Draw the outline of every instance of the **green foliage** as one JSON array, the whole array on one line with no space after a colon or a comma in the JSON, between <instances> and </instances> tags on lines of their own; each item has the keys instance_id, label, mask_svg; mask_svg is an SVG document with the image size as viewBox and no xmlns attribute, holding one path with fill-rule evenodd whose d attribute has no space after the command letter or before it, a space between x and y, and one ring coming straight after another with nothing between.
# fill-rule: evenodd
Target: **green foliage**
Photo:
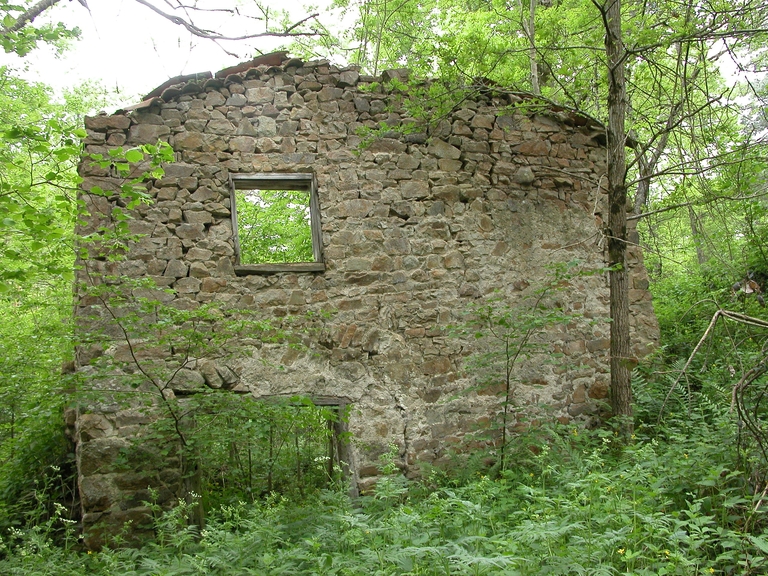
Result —
<instances>
[{"instance_id":1,"label":"green foliage","mask_svg":"<svg viewBox=\"0 0 768 576\"><path fill-rule=\"evenodd\" d=\"M75 191L79 180L75 168L81 152L80 140L86 133L80 127L83 115L101 102L100 92L89 85L67 93L56 101L47 86L22 81L6 68L0 69L0 196L0 380L0 527L38 525L58 513L53 503L66 507L65 518L77 517L78 512L72 445L64 434L63 411L68 399L62 367L72 360L71 286L74 252Z\"/></svg>"},{"instance_id":2,"label":"green foliage","mask_svg":"<svg viewBox=\"0 0 768 576\"><path fill-rule=\"evenodd\" d=\"M336 445L347 440L335 434L334 425L343 417L334 409L315 406L309 399L297 397L267 401L223 391L219 393L199 393L179 401L185 412L184 448L194 461L194 471L199 477L197 487L204 510L213 510L240 502L254 502L273 494L279 494L287 497L304 498L318 490L334 484L342 478L341 464ZM141 438L142 450L151 440L167 444L178 443L173 419L166 417L154 422L152 433Z\"/></svg>"},{"instance_id":3,"label":"green foliage","mask_svg":"<svg viewBox=\"0 0 768 576\"><path fill-rule=\"evenodd\" d=\"M240 264L300 262L309 262L314 261L310 219L309 195L306 191L284 190L236 190L238 233L241 252L240 257Z\"/></svg>"},{"instance_id":4,"label":"green foliage","mask_svg":"<svg viewBox=\"0 0 768 576\"><path fill-rule=\"evenodd\" d=\"M3 321L0 331L0 368L2 407L0 416L0 526L23 525L37 506L42 484L54 466L58 469L47 503L51 514L53 501L64 502L69 508L68 515L75 515L76 488L72 482L73 455L69 440L64 436L63 411L67 399L61 368L72 356L71 285L74 257L73 230L76 208L75 191L78 178L74 169L80 154L80 138L85 136L84 130L74 127L94 98L84 94L68 94L64 104L53 104L47 88L16 79L6 69L2 69L3 96L0 100L0 209L4 213L0 225L0 315Z\"/></svg>"},{"instance_id":5,"label":"green foliage","mask_svg":"<svg viewBox=\"0 0 768 576\"><path fill-rule=\"evenodd\" d=\"M37 290L0 299L0 528L7 528L11 525L19 526L30 520L29 515L40 506L38 499L47 477L52 475L51 466L58 466L58 473L53 474L55 490L43 490L49 497L45 505L52 508L54 500L70 506L74 500L74 485L70 484L73 459L69 442L64 435L63 408L66 401L61 374L61 365L71 358L70 288L60 286L57 290Z\"/></svg>"},{"instance_id":6,"label":"green foliage","mask_svg":"<svg viewBox=\"0 0 768 576\"><path fill-rule=\"evenodd\" d=\"M81 31L77 28L68 28L62 22L52 23L47 23L41 26L32 26L29 19L22 20L25 14L32 13L41 2L18 0L0 0L0 45L6 53L14 53L23 57L39 46L40 42L52 45L59 51L63 50L71 40L78 38ZM18 30L14 30L14 25L21 21L22 25Z\"/></svg>"},{"instance_id":7,"label":"green foliage","mask_svg":"<svg viewBox=\"0 0 768 576\"><path fill-rule=\"evenodd\" d=\"M20 290L23 285L40 281L50 283L71 281L74 257L73 228L77 209L75 200L77 185L80 180L75 172L81 151L81 139L87 135L81 127L83 114L102 102L97 90L83 90L66 93L63 104L54 102L50 89L43 85L29 83L13 76L12 72L4 67L0 69L2 92L0 98L0 215L0 294Z\"/></svg>"},{"instance_id":8,"label":"green foliage","mask_svg":"<svg viewBox=\"0 0 768 576\"><path fill-rule=\"evenodd\" d=\"M156 528L159 540L138 550L108 550L88 555L52 545L44 530L15 533L2 541L7 556L0 563L2 573L33 576L53 570L58 574L202 574L473 575L606 574L625 573L647 575L763 574L765 569L765 513L732 452L724 448L735 427L721 410L717 419L669 425L659 429L640 427L632 444L623 445L611 431L590 432L576 428L534 429L520 438L514 456L519 464L494 480L479 474L462 485L435 473L421 483L393 485L382 481L372 494L355 503L339 492L320 492L302 502L274 496L262 502L226 504L212 513L203 532L185 526L183 507L158 518Z\"/></svg>"}]
</instances>

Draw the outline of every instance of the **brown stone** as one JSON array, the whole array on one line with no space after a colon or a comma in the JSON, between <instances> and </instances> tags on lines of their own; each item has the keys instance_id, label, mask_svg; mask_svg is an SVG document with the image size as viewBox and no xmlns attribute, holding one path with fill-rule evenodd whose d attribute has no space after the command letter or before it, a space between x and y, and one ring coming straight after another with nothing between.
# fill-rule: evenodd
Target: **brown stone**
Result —
<instances>
[{"instance_id":1,"label":"brown stone","mask_svg":"<svg viewBox=\"0 0 768 576\"><path fill-rule=\"evenodd\" d=\"M422 365L422 371L424 374L431 375L441 374L451 371L451 366L450 359L446 357L439 357L425 361Z\"/></svg>"},{"instance_id":2,"label":"brown stone","mask_svg":"<svg viewBox=\"0 0 768 576\"><path fill-rule=\"evenodd\" d=\"M586 345L587 349L591 352L596 352L610 349L610 340L606 338L602 338L588 341L587 340Z\"/></svg>"},{"instance_id":3,"label":"brown stone","mask_svg":"<svg viewBox=\"0 0 768 576\"><path fill-rule=\"evenodd\" d=\"M600 400L608 398L610 388L608 382L604 381L598 380L591 385L589 389L589 398Z\"/></svg>"},{"instance_id":4,"label":"brown stone","mask_svg":"<svg viewBox=\"0 0 768 576\"><path fill-rule=\"evenodd\" d=\"M130 118L127 117L121 114L110 115L112 116L102 115L92 117L85 117L85 127L88 129L102 131L109 129L127 130L131 124Z\"/></svg>"},{"instance_id":5,"label":"brown stone","mask_svg":"<svg viewBox=\"0 0 768 576\"><path fill-rule=\"evenodd\" d=\"M202 134L195 132L182 132L173 136L171 143L175 150L200 150L203 145L203 139Z\"/></svg>"},{"instance_id":6,"label":"brown stone","mask_svg":"<svg viewBox=\"0 0 768 576\"><path fill-rule=\"evenodd\" d=\"M546 141L542 140L533 140L524 142L517 146L517 153L527 156L536 156L547 155L549 152L549 148Z\"/></svg>"},{"instance_id":7,"label":"brown stone","mask_svg":"<svg viewBox=\"0 0 768 576\"><path fill-rule=\"evenodd\" d=\"M255 152L256 148L256 139L250 136L240 136L233 138L230 142L230 150L235 151L246 153L251 153Z\"/></svg>"},{"instance_id":8,"label":"brown stone","mask_svg":"<svg viewBox=\"0 0 768 576\"><path fill-rule=\"evenodd\" d=\"M139 144L155 144L159 140L166 140L171 131L167 126L150 124L138 124L131 127L128 139L128 143Z\"/></svg>"},{"instance_id":9,"label":"brown stone","mask_svg":"<svg viewBox=\"0 0 768 576\"><path fill-rule=\"evenodd\" d=\"M463 165L461 161L452 159L443 158L443 159L438 160L438 167L442 170L449 172L456 172L460 171Z\"/></svg>"},{"instance_id":10,"label":"brown stone","mask_svg":"<svg viewBox=\"0 0 768 576\"><path fill-rule=\"evenodd\" d=\"M464 258L461 252L455 251L446 254L444 260L444 266L449 269L460 268L464 268Z\"/></svg>"}]
</instances>

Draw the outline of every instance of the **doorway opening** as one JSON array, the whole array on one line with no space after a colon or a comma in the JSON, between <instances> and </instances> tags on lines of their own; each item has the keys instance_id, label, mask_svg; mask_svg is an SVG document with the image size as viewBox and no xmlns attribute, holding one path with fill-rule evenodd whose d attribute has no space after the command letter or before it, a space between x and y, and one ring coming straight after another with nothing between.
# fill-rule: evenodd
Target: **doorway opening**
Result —
<instances>
[{"instance_id":1,"label":"doorway opening","mask_svg":"<svg viewBox=\"0 0 768 576\"><path fill-rule=\"evenodd\" d=\"M274 495L303 498L316 491L342 485L349 477L348 438L346 418L348 403L340 398L258 398L228 395L223 404L197 414L195 439L197 444L199 483L204 509L240 502L251 502Z\"/></svg>"}]
</instances>

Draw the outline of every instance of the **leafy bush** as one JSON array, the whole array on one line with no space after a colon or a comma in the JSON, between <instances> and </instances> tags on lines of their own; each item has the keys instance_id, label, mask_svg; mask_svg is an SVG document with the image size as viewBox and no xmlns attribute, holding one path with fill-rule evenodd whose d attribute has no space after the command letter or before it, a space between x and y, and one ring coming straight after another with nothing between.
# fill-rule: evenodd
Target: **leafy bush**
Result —
<instances>
[{"instance_id":1,"label":"leafy bush","mask_svg":"<svg viewBox=\"0 0 768 576\"><path fill-rule=\"evenodd\" d=\"M533 429L519 439L509 457L521 465L511 466L497 478L479 475L463 484L443 475L431 474L421 483L405 484L394 475L381 482L373 494L354 502L340 491L322 491L299 501L273 496L261 501L223 505L212 514L204 531L184 525L185 510L177 509L157 519L158 540L139 550L110 550L89 554L51 545L44 528L19 531L3 544L8 555L0 564L0 572L7 574L174 574L480 575L599 574L765 574L768 542L762 532L766 520L764 506L738 463L737 453L728 450L734 429L725 417L715 421L693 420L656 429L640 425L632 444L622 445L611 430L586 431L572 427Z\"/></svg>"},{"instance_id":2,"label":"leafy bush","mask_svg":"<svg viewBox=\"0 0 768 576\"><path fill-rule=\"evenodd\" d=\"M70 307L64 304L72 293L67 289L47 291L42 295L32 291L19 298L0 300L0 529L42 521L54 512L53 502L64 503L69 509L68 515L73 517L75 505L72 446L64 434L62 382L61 364L72 353L69 349ZM43 499L45 511L39 508Z\"/></svg>"}]
</instances>

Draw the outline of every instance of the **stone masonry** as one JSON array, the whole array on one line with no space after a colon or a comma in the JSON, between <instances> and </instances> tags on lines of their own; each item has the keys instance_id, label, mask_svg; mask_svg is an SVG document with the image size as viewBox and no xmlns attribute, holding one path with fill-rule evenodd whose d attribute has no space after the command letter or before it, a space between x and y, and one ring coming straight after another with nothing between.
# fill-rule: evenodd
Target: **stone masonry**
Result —
<instances>
[{"instance_id":1,"label":"stone masonry","mask_svg":"<svg viewBox=\"0 0 768 576\"><path fill-rule=\"evenodd\" d=\"M275 319L324 312L323 342L308 351L266 345L224 363L197 359L185 369L197 383L262 397L299 394L351 405L349 463L352 482L362 491L376 482L378 457L395 445L405 474L415 476L420 462L443 464L450 450L500 410L499 397L488 393L461 393L474 385L465 361L476 350L446 329L460 322L469 305L499 294L514 306L544 283L549 263L580 260L585 268L605 266L601 218L605 166L604 129L592 120L503 90L482 90L440 119L426 126L407 116L401 90L405 71L390 71L375 79L324 61L304 62L279 55L241 66L235 73L178 78L132 109L86 119L86 154L167 140L175 150L175 162L165 165L165 175L147 183L152 202L138 207L129 226L136 238L123 259L84 261L77 280L84 285L109 275L152 279L169 305L188 310L203 303L250 310ZM545 411L562 422L592 420L604 413L608 394L608 291L606 274L576 278L557 294L557 303L576 316L571 324L554 326L542 339L547 351L519 365L514 402L521 415L515 427ZM313 174L317 187L322 261L303 268L299 265L275 271L237 265L230 194L234 177L267 174ZM68 415L76 442L85 530L139 520L148 512L140 502L149 484L170 499L180 497L180 480L173 461L156 474L129 472L112 465L149 417L134 408L104 403L82 405ZM641 357L659 338L640 252L629 250L635 353ZM122 182L109 170L84 159L81 166L83 197L93 216L79 231L91 232L120 199L88 194L94 186L115 191ZM86 370L90 359L86 350L78 351L78 370ZM95 302L80 298L75 313L82 316ZM543 361L554 351L564 355L556 362ZM87 542L98 547L100 535Z\"/></svg>"}]
</instances>

